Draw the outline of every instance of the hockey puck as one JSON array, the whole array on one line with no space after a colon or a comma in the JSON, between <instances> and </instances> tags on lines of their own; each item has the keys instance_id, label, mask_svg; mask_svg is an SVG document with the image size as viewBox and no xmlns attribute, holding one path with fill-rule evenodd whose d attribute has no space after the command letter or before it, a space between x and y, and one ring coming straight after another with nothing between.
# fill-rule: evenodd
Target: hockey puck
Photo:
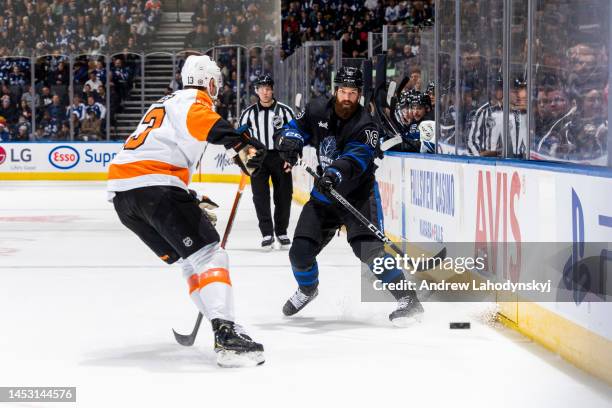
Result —
<instances>
[{"instance_id":1,"label":"hockey puck","mask_svg":"<svg viewBox=\"0 0 612 408\"><path fill-rule=\"evenodd\" d=\"M450 322L450 329L470 329L470 322Z\"/></svg>"}]
</instances>

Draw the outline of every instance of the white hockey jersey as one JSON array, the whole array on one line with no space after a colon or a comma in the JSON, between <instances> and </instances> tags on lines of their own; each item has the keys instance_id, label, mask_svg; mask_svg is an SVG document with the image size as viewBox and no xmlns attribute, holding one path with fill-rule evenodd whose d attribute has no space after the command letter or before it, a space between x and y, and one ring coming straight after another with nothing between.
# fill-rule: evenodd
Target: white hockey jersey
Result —
<instances>
[{"instance_id":1,"label":"white hockey jersey","mask_svg":"<svg viewBox=\"0 0 612 408\"><path fill-rule=\"evenodd\" d=\"M124 191L142 187L158 185L171 185L186 189L200 157L207 142L224 145L228 148L239 142L240 138L228 122L222 119L213 109L213 102L206 92L195 89L184 89L164 97L151 105L135 130L127 139L123 148L110 164L108 178L108 192Z\"/></svg>"}]
</instances>

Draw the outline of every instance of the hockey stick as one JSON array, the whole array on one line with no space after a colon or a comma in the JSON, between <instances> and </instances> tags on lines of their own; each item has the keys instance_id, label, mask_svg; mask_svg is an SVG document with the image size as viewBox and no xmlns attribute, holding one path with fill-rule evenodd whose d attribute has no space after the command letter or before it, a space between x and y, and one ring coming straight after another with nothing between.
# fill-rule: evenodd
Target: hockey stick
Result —
<instances>
[{"instance_id":1,"label":"hockey stick","mask_svg":"<svg viewBox=\"0 0 612 408\"><path fill-rule=\"evenodd\" d=\"M395 252L403 258L407 255L394 243L390 239L347 200L332 187L329 191L330 195L354 216L358 219L360 223L374 233L378 239L391 248ZM305 166L306 171L315 179L315 181L319 179L319 175L309 166ZM446 248L444 247L432 258L446 258ZM417 268L417 271L432 269L434 266L427 262L422 268ZM430 258L428 261L435 260Z\"/></svg>"},{"instance_id":2,"label":"hockey stick","mask_svg":"<svg viewBox=\"0 0 612 408\"><path fill-rule=\"evenodd\" d=\"M226 227L220 246L221 248L225 248L229 234L232 228L235 217L237 213L237 209L247 182L247 176L242 172L239 185ZM176 341L183 346L193 346L203 318L202 312L198 312L197 319L193 331L188 335L184 335L177 333L173 328L173 331Z\"/></svg>"}]
</instances>

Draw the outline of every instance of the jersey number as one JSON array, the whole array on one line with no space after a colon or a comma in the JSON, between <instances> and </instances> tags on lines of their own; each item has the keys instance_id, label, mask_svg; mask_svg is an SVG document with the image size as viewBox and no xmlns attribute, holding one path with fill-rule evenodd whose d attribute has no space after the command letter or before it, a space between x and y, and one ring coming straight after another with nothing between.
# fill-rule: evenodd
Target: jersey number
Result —
<instances>
[{"instance_id":1,"label":"jersey number","mask_svg":"<svg viewBox=\"0 0 612 408\"><path fill-rule=\"evenodd\" d=\"M160 127L161 126L166 113L164 107L158 107L151 110L146 114L142 120L141 124L148 124L147 128L142 132L134 136L130 136L126 142L124 146L124 150L134 150L140 147L145 141L151 131L152 130Z\"/></svg>"}]
</instances>

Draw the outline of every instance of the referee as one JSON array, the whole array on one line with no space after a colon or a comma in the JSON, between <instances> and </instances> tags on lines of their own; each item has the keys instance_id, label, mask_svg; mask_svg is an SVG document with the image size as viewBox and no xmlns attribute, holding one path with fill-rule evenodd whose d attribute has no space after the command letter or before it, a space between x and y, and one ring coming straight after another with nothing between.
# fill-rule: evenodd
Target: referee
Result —
<instances>
[{"instance_id":1,"label":"referee","mask_svg":"<svg viewBox=\"0 0 612 408\"><path fill-rule=\"evenodd\" d=\"M267 251L272 249L275 235L282 249L288 249L292 243L287 234L287 229L289 221L292 196L292 178L290 166L281 159L278 152L274 148L274 142L273 137L275 130L280 128L292 120L294 116L293 112L288 106L275 101L273 91L274 81L270 75L264 73L255 82L255 91L258 97L258 102L250 106L243 111L240 118L240 127L247 126L251 134L267 147L268 153L261 168L251 179L251 184L254 203L262 236L261 248ZM272 219L270 201L270 177L273 185L274 219Z\"/></svg>"}]
</instances>

